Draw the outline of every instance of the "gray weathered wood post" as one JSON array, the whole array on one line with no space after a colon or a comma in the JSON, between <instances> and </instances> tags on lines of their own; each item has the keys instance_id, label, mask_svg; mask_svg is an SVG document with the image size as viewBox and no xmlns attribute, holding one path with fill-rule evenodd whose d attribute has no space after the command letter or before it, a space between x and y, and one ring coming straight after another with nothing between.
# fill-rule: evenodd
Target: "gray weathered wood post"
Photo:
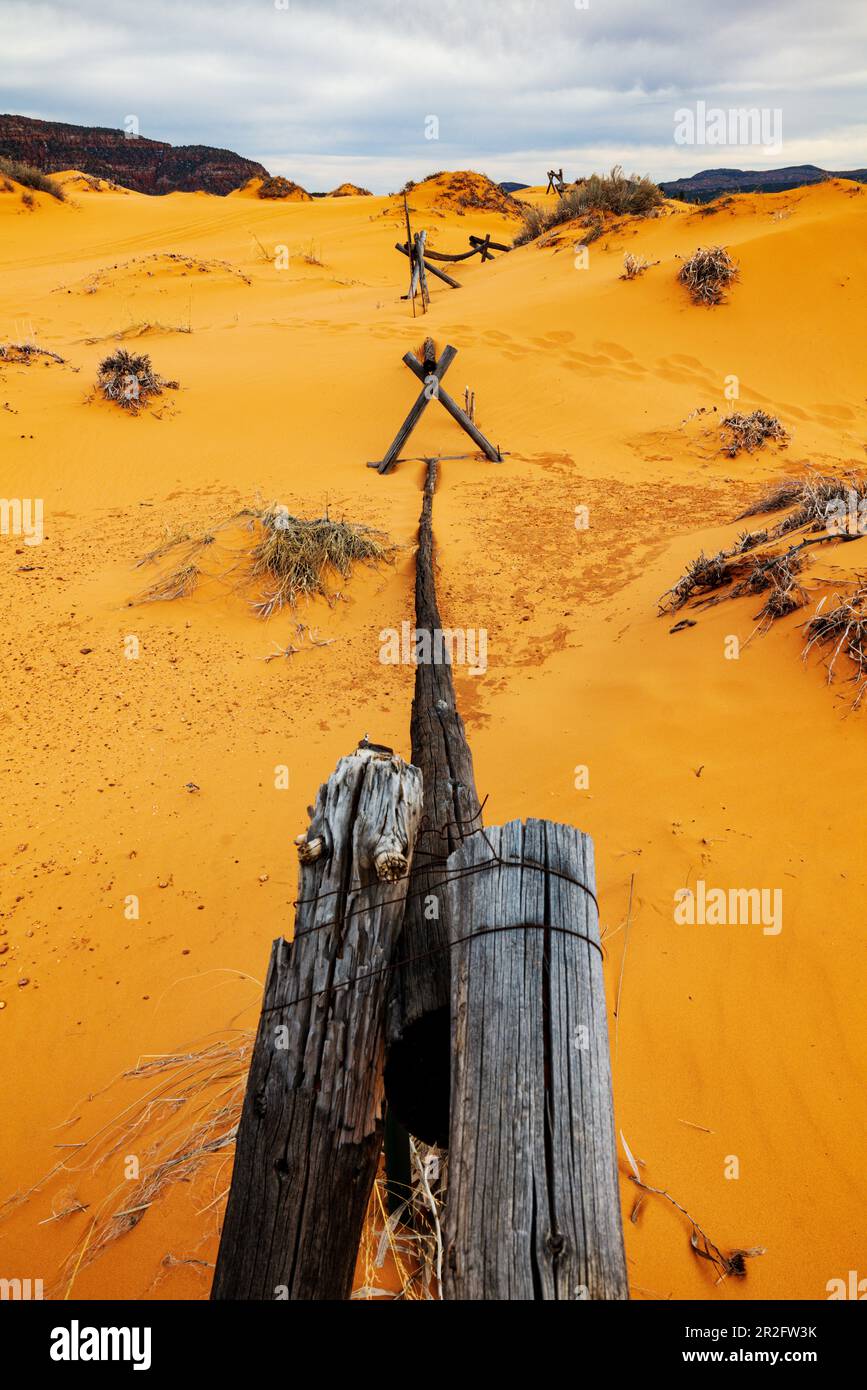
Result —
<instances>
[{"instance_id":1,"label":"gray weathered wood post","mask_svg":"<svg viewBox=\"0 0 867 1390\"><path fill-rule=\"evenodd\" d=\"M446 870L451 959L452 1066L449 1189L445 1221L444 1297L453 1300L616 1300L629 1298L619 1201L608 1036L592 840L576 828L530 819L488 829L469 837L449 858Z\"/></svg>"},{"instance_id":2,"label":"gray weathered wood post","mask_svg":"<svg viewBox=\"0 0 867 1390\"><path fill-rule=\"evenodd\" d=\"M343 760L319 792L308 833L296 840L301 865L294 940L274 943L237 1141L234 1167L211 1297L220 1300L341 1300L349 1296L363 1222L381 1151L385 1007L392 953L400 930L422 801L421 773L387 751L362 746Z\"/></svg>"}]
</instances>

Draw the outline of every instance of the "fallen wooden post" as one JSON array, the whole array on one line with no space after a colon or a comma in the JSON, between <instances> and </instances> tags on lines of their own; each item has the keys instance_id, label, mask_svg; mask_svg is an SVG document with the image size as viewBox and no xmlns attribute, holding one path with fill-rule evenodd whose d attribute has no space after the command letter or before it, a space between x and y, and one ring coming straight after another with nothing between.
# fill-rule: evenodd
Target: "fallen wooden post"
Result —
<instances>
[{"instance_id":1,"label":"fallen wooden post","mask_svg":"<svg viewBox=\"0 0 867 1390\"><path fill-rule=\"evenodd\" d=\"M493 260L492 251L507 252L512 249L504 244L493 242L490 238L490 233L485 237L469 236L470 250L466 252L452 254L435 251L431 247L426 247L425 254L428 261L434 260L439 262L456 263L472 259L475 256L481 254L483 260L488 259ZM397 248L404 251L405 247L399 244Z\"/></svg>"},{"instance_id":2,"label":"fallen wooden post","mask_svg":"<svg viewBox=\"0 0 867 1390\"><path fill-rule=\"evenodd\" d=\"M423 810L401 937L391 982L387 1026L388 1048L385 1078L388 1103L408 1131L428 1143L447 1144L449 1129L450 1024L449 905L442 887L446 860L456 847L483 824L470 751L456 699L450 663L417 662L411 718L412 759L423 775ZM442 631L435 586L432 507L437 478L437 460L429 459L419 526L415 589L415 630L433 635ZM427 650L437 650L432 640Z\"/></svg>"},{"instance_id":3,"label":"fallen wooden post","mask_svg":"<svg viewBox=\"0 0 867 1390\"><path fill-rule=\"evenodd\" d=\"M476 250L480 250L484 247L487 254L483 256L483 259L495 259L489 253L495 250L501 252L506 253L513 249L506 245L492 241L489 233L485 238L481 238L471 235L469 238L470 243Z\"/></svg>"},{"instance_id":4,"label":"fallen wooden post","mask_svg":"<svg viewBox=\"0 0 867 1390\"><path fill-rule=\"evenodd\" d=\"M454 1300L623 1300L629 1298L618 1187L608 1036L592 840L574 828L546 821L516 821L472 835L450 856L446 868L451 957L452 1065L449 1188L445 1220L444 1298Z\"/></svg>"},{"instance_id":5,"label":"fallen wooden post","mask_svg":"<svg viewBox=\"0 0 867 1390\"><path fill-rule=\"evenodd\" d=\"M431 274L451 287L456 289L463 287L458 282L444 272L439 269L429 261L430 251L426 249L424 264L426 271ZM396 243L395 249L411 259L410 253L404 244Z\"/></svg>"},{"instance_id":6,"label":"fallen wooden post","mask_svg":"<svg viewBox=\"0 0 867 1390\"><path fill-rule=\"evenodd\" d=\"M416 768L364 742L354 754L341 759L334 774L319 792L309 831L297 841L301 865L294 940L274 942L237 1141L233 1173L211 1295L214 1300L343 1300L349 1297L363 1222L381 1153L385 1006L393 950L401 925L422 801L421 776Z\"/></svg>"},{"instance_id":7,"label":"fallen wooden post","mask_svg":"<svg viewBox=\"0 0 867 1390\"><path fill-rule=\"evenodd\" d=\"M368 466L376 469L382 474L389 473L395 467L401 452L431 399L436 398L490 460L498 462L502 461L502 453L478 429L471 419L441 387L441 381L458 352L453 346L447 345L438 361L431 370L430 364L423 365L413 353L405 354L403 361L417 377L424 382L425 388L416 401L401 427L395 439L381 461L368 462Z\"/></svg>"}]
</instances>

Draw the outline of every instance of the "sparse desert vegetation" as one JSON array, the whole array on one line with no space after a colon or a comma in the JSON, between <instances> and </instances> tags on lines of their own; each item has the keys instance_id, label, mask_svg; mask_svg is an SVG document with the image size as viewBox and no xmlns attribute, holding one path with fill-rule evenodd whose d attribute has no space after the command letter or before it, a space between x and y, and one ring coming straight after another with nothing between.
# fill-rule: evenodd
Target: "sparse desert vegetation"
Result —
<instances>
[{"instance_id":1,"label":"sparse desert vegetation","mask_svg":"<svg viewBox=\"0 0 867 1390\"><path fill-rule=\"evenodd\" d=\"M782 444L787 443L790 436L777 417L758 409L748 414L736 412L726 417L722 422L720 427L725 449L730 457L735 457L741 451L751 452L763 446L768 439Z\"/></svg>"},{"instance_id":2,"label":"sparse desert vegetation","mask_svg":"<svg viewBox=\"0 0 867 1390\"><path fill-rule=\"evenodd\" d=\"M132 353L125 349L119 349L103 359L99 365L97 387L103 398L135 414L150 398L161 395L165 389L177 389L179 382L162 379L155 371L149 355L144 353Z\"/></svg>"},{"instance_id":3,"label":"sparse desert vegetation","mask_svg":"<svg viewBox=\"0 0 867 1390\"><path fill-rule=\"evenodd\" d=\"M24 188L46 193L57 200L63 202L66 196L62 185L53 178L36 167L18 160L0 156L0 176L13 180Z\"/></svg>"},{"instance_id":4,"label":"sparse desert vegetation","mask_svg":"<svg viewBox=\"0 0 867 1390\"><path fill-rule=\"evenodd\" d=\"M636 175L627 178L619 166L615 166L607 176L593 175L568 187L564 195L554 197L543 205L525 205L522 209L523 227L514 240L514 246L521 246L535 240L552 229L590 214L612 214L620 216L648 216L664 204L663 192L648 177Z\"/></svg>"},{"instance_id":5,"label":"sparse desert vegetation","mask_svg":"<svg viewBox=\"0 0 867 1390\"><path fill-rule=\"evenodd\" d=\"M738 267L726 249L717 246L706 248L699 248L684 261L678 273L678 280L687 287L694 303L707 306L719 305L724 302L725 292L738 277Z\"/></svg>"},{"instance_id":6,"label":"sparse desert vegetation","mask_svg":"<svg viewBox=\"0 0 867 1390\"><path fill-rule=\"evenodd\" d=\"M310 195L298 184L282 176L275 176L262 181L258 189L258 198L265 200L281 200L306 201L310 199Z\"/></svg>"},{"instance_id":7,"label":"sparse desert vegetation","mask_svg":"<svg viewBox=\"0 0 867 1390\"><path fill-rule=\"evenodd\" d=\"M215 544L217 537L233 530L242 531L242 543L223 573L217 571L214 576L237 592L245 593L256 615L267 618L286 607L295 608L300 600L320 597L333 605L342 595L332 586L335 578L348 583L356 566L392 564L398 550L383 532L362 524L322 517L307 519L294 516L282 504L246 508L194 538L186 530L179 535L171 535L139 561L139 566L156 563L171 555L176 562L136 598L136 602L161 602L189 596L196 588L202 575L201 556Z\"/></svg>"},{"instance_id":8,"label":"sparse desert vegetation","mask_svg":"<svg viewBox=\"0 0 867 1390\"><path fill-rule=\"evenodd\" d=\"M624 268L620 278L626 280L633 280L638 278L651 268L659 263L628 252L624 257Z\"/></svg>"}]
</instances>

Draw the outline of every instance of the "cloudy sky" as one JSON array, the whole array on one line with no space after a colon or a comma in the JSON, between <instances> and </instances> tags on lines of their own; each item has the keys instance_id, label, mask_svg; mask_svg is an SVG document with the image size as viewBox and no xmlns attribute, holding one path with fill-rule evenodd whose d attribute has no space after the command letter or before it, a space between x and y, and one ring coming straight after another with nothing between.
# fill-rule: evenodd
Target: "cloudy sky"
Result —
<instances>
[{"instance_id":1,"label":"cloudy sky","mask_svg":"<svg viewBox=\"0 0 867 1390\"><path fill-rule=\"evenodd\" d=\"M292 0L62 0L0 0L0 111L76 123L120 127L134 115L145 137L231 148L316 190L350 179L383 193L440 168L474 167L496 178L538 183L552 163L573 178L614 164L664 179L719 166L759 169L810 162L835 170L867 166L867 4L860 0L535 0ZM755 108L766 112L763 144L737 143L698 145L675 140L677 113L703 102L710 112ZM768 145L781 132L782 146Z\"/></svg>"}]
</instances>

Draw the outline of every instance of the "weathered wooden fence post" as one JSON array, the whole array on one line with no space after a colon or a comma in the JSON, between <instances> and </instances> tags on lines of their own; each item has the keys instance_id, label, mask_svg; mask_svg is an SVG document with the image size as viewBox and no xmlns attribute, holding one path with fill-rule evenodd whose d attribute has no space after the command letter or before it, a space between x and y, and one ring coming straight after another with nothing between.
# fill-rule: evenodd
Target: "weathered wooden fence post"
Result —
<instances>
[{"instance_id":1,"label":"weathered wooden fence post","mask_svg":"<svg viewBox=\"0 0 867 1390\"><path fill-rule=\"evenodd\" d=\"M240 1300L341 1300L349 1296L363 1221L381 1152L385 1005L392 954L400 930L422 800L421 774L394 755L364 746L343 760L319 792L309 831L297 841L301 867L294 940L274 943L237 1142L233 1173L211 1298Z\"/></svg>"},{"instance_id":2,"label":"weathered wooden fence post","mask_svg":"<svg viewBox=\"0 0 867 1390\"><path fill-rule=\"evenodd\" d=\"M419 836L389 1004L386 1086L389 1103L406 1129L427 1142L445 1145L448 1139L450 1044L449 1004L450 979L448 903L441 887L447 856L482 823L471 754L457 706L450 663L418 662L411 718L411 757L424 776L424 818ZM442 630L435 589L432 506L437 476L437 460L429 461L419 528L415 594L416 631L437 634ZM427 649L434 652L438 645L431 639Z\"/></svg>"},{"instance_id":3,"label":"weathered wooden fence post","mask_svg":"<svg viewBox=\"0 0 867 1390\"><path fill-rule=\"evenodd\" d=\"M451 937L452 1070L449 1187L445 1223L444 1298L455 1300L616 1300L629 1298L617 1177L608 1037L592 841L576 828L530 819L483 831L464 841L448 860L448 921Z\"/></svg>"}]
</instances>

